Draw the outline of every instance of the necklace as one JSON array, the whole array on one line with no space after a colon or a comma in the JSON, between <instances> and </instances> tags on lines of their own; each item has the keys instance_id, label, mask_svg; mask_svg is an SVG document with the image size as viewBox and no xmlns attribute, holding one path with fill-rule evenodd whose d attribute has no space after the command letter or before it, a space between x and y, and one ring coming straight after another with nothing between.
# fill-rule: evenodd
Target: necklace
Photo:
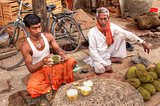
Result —
<instances>
[{"instance_id":1,"label":"necklace","mask_svg":"<svg viewBox=\"0 0 160 106\"><path fill-rule=\"evenodd\" d=\"M36 45L38 46L36 47L41 48L41 45L39 44Z\"/></svg>"},{"instance_id":2,"label":"necklace","mask_svg":"<svg viewBox=\"0 0 160 106\"><path fill-rule=\"evenodd\" d=\"M41 36L39 39L39 43L37 45L38 48L41 48L41 43L40 45ZM31 39L37 43L35 40L30 37Z\"/></svg>"}]
</instances>

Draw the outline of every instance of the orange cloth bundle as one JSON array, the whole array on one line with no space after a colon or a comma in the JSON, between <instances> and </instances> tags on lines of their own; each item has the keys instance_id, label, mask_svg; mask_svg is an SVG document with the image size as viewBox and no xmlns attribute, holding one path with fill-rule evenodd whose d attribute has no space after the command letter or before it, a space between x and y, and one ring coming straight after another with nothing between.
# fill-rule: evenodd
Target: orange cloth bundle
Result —
<instances>
[{"instance_id":1,"label":"orange cloth bundle","mask_svg":"<svg viewBox=\"0 0 160 106\"><path fill-rule=\"evenodd\" d=\"M99 30L103 33L106 33L106 42L108 46L109 46L114 43L113 36L112 38L111 28L110 30L111 25L110 22L108 22L105 28L101 28L99 24L97 22L97 26Z\"/></svg>"}]
</instances>

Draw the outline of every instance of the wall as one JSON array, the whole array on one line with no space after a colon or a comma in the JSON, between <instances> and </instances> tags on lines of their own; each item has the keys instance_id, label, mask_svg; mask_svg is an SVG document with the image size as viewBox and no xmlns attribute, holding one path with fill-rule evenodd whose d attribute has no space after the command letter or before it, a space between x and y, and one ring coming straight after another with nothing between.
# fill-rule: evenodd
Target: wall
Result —
<instances>
[{"instance_id":1,"label":"wall","mask_svg":"<svg viewBox=\"0 0 160 106\"><path fill-rule=\"evenodd\" d=\"M126 11L130 17L131 17L135 19L140 15L146 12L150 12L149 11L152 5L153 1L154 0L125 0L125 6L127 11Z\"/></svg>"}]
</instances>

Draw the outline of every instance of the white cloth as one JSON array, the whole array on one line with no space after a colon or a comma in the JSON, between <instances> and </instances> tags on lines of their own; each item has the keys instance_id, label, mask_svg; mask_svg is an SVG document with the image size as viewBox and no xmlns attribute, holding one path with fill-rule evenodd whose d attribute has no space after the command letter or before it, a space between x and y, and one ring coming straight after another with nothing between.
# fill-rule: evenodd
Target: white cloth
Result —
<instances>
[{"instance_id":1,"label":"white cloth","mask_svg":"<svg viewBox=\"0 0 160 106\"><path fill-rule=\"evenodd\" d=\"M32 64L35 64L42 60L44 57L50 54L49 44L46 38L42 33L41 35L45 43L45 47L42 51L38 51L31 41L29 37L27 38L27 42L28 41L31 48L33 52L32 58L33 60Z\"/></svg>"},{"instance_id":2,"label":"white cloth","mask_svg":"<svg viewBox=\"0 0 160 106\"><path fill-rule=\"evenodd\" d=\"M88 34L89 44L89 48L90 54L89 58L88 58L83 61L87 64L89 64L93 67L95 67L94 61L95 62L102 64L104 67L108 65L111 65L110 57L126 57L126 50L125 39L129 39L130 41L142 43L143 41L143 40L139 38L139 37L132 33L123 29L116 25L112 23L111 24L111 31L114 41L115 42L108 47L107 43L106 42L106 38L99 30L96 26L91 29Z\"/></svg>"}]
</instances>

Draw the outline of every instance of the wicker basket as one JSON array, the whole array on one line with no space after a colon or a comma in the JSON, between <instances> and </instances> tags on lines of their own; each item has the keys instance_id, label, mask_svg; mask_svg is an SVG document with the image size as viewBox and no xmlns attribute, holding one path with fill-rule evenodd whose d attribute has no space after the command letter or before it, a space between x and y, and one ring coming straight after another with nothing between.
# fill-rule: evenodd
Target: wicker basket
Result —
<instances>
[{"instance_id":1,"label":"wicker basket","mask_svg":"<svg viewBox=\"0 0 160 106\"><path fill-rule=\"evenodd\" d=\"M10 41L9 35L7 33L4 38L2 38L4 37L0 38L5 40L1 40L4 42L0 42L0 48L4 48L7 47Z\"/></svg>"},{"instance_id":2,"label":"wicker basket","mask_svg":"<svg viewBox=\"0 0 160 106\"><path fill-rule=\"evenodd\" d=\"M106 79L97 77L95 78L89 79L90 80L95 84L92 86L92 90L90 95L88 96L84 96L80 93L80 89L78 92L78 99L74 101L69 101L71 100L67 99L67 94L66 94L69 89L77 89L78 86L82 86L83 82L84 81L89 80L87 79L85 79L77 81L75 81L79 83L79 85L75 86L74 87L73 83L68 84L59 88L54 98L54 100L52 106L144 106L144 102L142 97L140 93L133 87L129 84L125 82L121 82L113 79Z\"/></svg>"}]
</instances>

